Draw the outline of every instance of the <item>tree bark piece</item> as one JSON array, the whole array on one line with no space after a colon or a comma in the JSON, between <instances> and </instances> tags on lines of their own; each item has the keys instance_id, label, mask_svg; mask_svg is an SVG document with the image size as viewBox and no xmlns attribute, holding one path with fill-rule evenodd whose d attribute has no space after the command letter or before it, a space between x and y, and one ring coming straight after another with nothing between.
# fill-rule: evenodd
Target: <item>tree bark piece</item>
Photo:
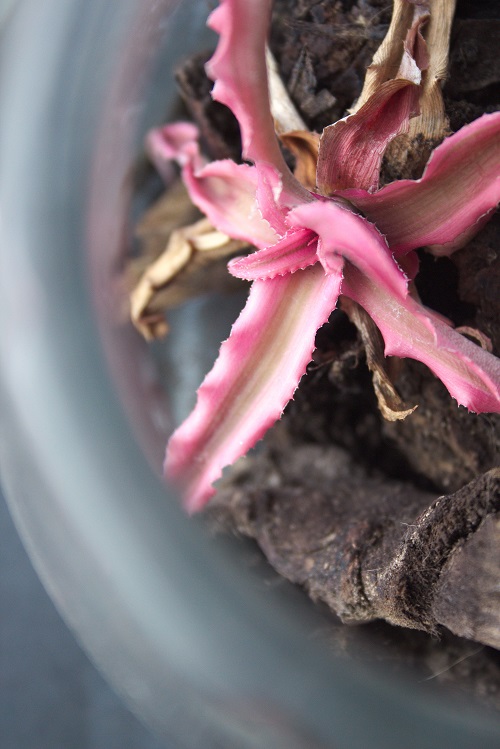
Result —
<instances>
[{"instance_id":1,"label":"tree bark piece","mask_svg":"<svg viewBox=\"0 0 500 749\"><path fill-rule=\"evenodd\" d=\"M500 608L500 512L486 517L476 532L458 544L443 567L435 592L435 599L432 606L433 615L450 630L459 636L485 643L500 649L500 630L499 626Z\"/></svg>"},{"instance_id":2,"label":"tree bark piece","mask_svg":"<svg viewBox=\"0 0 500 749\"><path fill-rule=\"evenodd\" d=\"M273 567L286 578L305 587L311 597L324 602L345 622L355 623L383 619L393 624L436 634L442 625L456 633L495 647L500 645L500 553L496 553L500 532L500 469L491 470L454 494L439 497L406 483L368 476L340 447L304 445L280 451L279 441L263 455L242 461L231 478L223 483L209 511L212 522L255 538Z\"/></svg>"}]
</instances>

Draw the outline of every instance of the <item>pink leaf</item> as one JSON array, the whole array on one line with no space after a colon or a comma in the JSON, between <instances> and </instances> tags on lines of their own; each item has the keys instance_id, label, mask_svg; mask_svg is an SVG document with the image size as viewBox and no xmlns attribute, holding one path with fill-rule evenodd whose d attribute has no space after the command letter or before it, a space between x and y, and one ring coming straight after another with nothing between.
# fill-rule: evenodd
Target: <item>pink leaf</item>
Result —
<instances>
[{"instance_id":1,"label":"pink leaf","mask_svg":"<svg viewBox=\"0 0 500 749\"><path fill-rule=\"evenodd\" d=\"M307 192L294 178L287 166L281 152L276 135L269 102L265 49L270 20L272 0L222 0L209 18L208 25L221 36L216 51L206 67L207 73L215 82L212 94L213 98L230 108L238 120L241 132L244 158L254 162L264 162L275 166L281 174L288 191L302 197L307 196Z\"/></svg>"},{"instance_id":2,"label":"pink leaf","mask_svg":"<svg viewBox=\"0 0 500 749\"><path fill-rule=\"evenodd\" d=\"M256 166L257 176L257 201L263 216L270 224L279 236L284 236L287 232L289 228L286 219L288 209L286 205L282 204L283 196L281 175L273 166L259 162Z\"/></svg>"},{"instance_id":3,"label":"pink leaf","mask_svg":"<svg viewBox=\"0 0 500 749\"><path fill-rule=\"evenodd\" d=\"M287 217L290 208L315 200L313 196L308 190L300 194L289 190L290 185L283 181L283 176L276 168L268 164L260 162L255 165L258 176L257 201L263 216L274 229L279 236L284 236L289 228Z\"/></svg>"},{"instance_id":4,"label":"pink leaf","mask_svg":"<svg viewBox=\"0 0 500 749\"><path fill-rule=\"evenodd\" d=\"M246 241L259 247L263 247L276 242L277 234L262 217L256 201L258 176L255 168L245 164L238 165L230 160L217 161L206 164L201 154L198 141L199 133L196 127L188 123L175 123L148 133L146 144L149 153L161 174L165 174L169 163L174 159L182 168L182 176L192 201L208 218L214 227L235 239Z\"/></svg>"},{"instance_id":5,"label":"pink leaf","mask_svg":"<svg viewBox=\"0 0 500 749\"><path fill-rule=\"evenodd\" d=\"M425 363L443 383L458 403L477 413L488 412L500 412L500 360L457 332L439 317L409 296L403 298L376 284L353 267L346 264L343 293L356 301L367 311L379 328L384 338L386 355L412 358Z\"/></svg>"},{"instance_id":6,"label":"pink leaf","mask_svg":"<svg viewBox=\"0 0 500 749\"><path fill-rule=\"evenodd\" d=\"M382 158L388 144L395 136L408 130L410 118L418 113L419 87L412 82L402 79L394 79L381 85L362 107L357 112L325 128L320 141L317 168L317 182L319 190L323 195L331 196L335 191L353 187L365 189L370 192L377 189Z\"/></svg>"},{"instance_id":7,"label":"pink leaf","mask_svg":"<svg viewBox=\"0 0 500 749\"><path fill-rule=\"evenodd\" d=\"M223 343L217 361L198 391L197 405L192 413L173 435L168 446L165 466L166 476L182 487L186 509L191 512L200 509L215 492L212 485L221 475L223 467L232 463L251 448L280 416L287 402L291 399L313 351L316 331L328 318L336 304L341 282L341 274L326 276L320 266L316 265L296 274L288 274L270 281L257 281L253 284L247 304L234 326L228 340Z\"/></svg>"},{"instance_id":8,"label":"pink leaf","mask_svg":"<svg viewBox=\"0 0 500 749\"><path fill-rule=\"evenodd\" d=\"M172 124L151 130L147 135L145 141L146 151L160 174L168 184L170 173L171 162L175 161L182 167L189 163L195 168L201 168L206 162L201 156L199 146L199 130L193 123L179 121Z\"/></svg>"},{"instance_id":9,"label":"pink leaf","mask_svg":"<svg viewBox=\"0 0 500 749\"><path fill-rule=\"evenodd\" d=\"M254 161L260 160L273 164L283 171L284 162L279 147L270 110L265 55L265 48L270 19L272 0L223 0L210 16L208 24L220 37L216 52L206 66L208 75L214 80L213 98L230 108L238 120L241 130L244 158Z\"/></svg>"},{"instance_id":10,"label":"pink leaf","mask_svg":"<svg viewBox=\"0 0 500 749\"><path fill-rule=\"evenodd\" d=\"M396 257L418 247L431 245L435 254L449 254L461 247L479 230L500 199L500 112L484 115L445 140L433 153L422 178L416 181L404 180L394 182L371 195L365 190L350 189L339 193L359 208L385 234Z\"/></svg>"},{"instance_id":11,"label":"pink leaf","mask_svg":"<svg viewBox=\"0 0 500 749\"><path fill-rule=\"evenodd\" d=\"M318 259L317 254L317 238L313 231L299 228L290 232L273 246L255 252L245 257L236 258L228 263L228 268L232 275L245 280L271 279L279 275L296 272L316 263Z\"/></svg>"},{"instance_id":12,"label":"pink leaf","mask_svg":"<svg viewBox=\"0 0 500 749\"><path fill-rule=\"evenodd\" d=\"M256 199L257 177L255 168L245 164L238 165L229 160L211 162L197 172L188 164L183 170L182 175L192 201L208 218L215 227L234 239L240 239L258 247L263 247L276 241L278 236L274 230L262 216Z\"/></svg>"},{"instance_id":13,"label":"pink leaf","mask_svg":"<svg viewBox=\"0 0 500 749\"><path fill-rule=\"evenodd\" d=\"M290 224L311 229L319 236L318 257L327 273L331 272L331 264L336 262L337 257L345 258L374 280L401 295L406 295L407 282L406 277L394 260L385 240L373 225L364 218L331 200L318 200L313 203L302 205L289 213Z\"/></svg>"}]
</instances>

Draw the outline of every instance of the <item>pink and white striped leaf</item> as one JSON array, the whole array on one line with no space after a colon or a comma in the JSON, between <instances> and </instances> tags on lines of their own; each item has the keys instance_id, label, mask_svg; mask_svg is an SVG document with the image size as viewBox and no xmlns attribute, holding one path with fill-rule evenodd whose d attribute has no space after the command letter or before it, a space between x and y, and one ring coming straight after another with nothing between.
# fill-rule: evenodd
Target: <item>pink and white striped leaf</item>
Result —
<instances>
[{"instance_id":1,"label":"pink and white striped leaf","mask_svg":"<svg viewBox=\"0 0 500 749\"><path fill-rule=\"evenodd\" d=\"M490 412L500 413L500 360L456 331L439 316L427 309L410 296L400 297L364 275L357 269L346 264L344 271L343 293L360 304L375 322L383 335L386 354L416 359L427 365L442 382L458 403L477 413Z\"/></svg>"},{"instance_id":2,"label":"pink and white striped leaf","mask_svg":"<svg viewBox=\"0 0 500 749\"><path fill-rule=\"evenodd\" d=\"M235 239L240 239L258 247L264 247L276 241L279 236L262 215L256 199L257 177L255 167L244 164L237 164L230 160L222 160L209 163L196 173L189 164L182 170L182 177L192 201L208 218L214 227Z\"/></svg>"},{"instance_id":3,"label":"pink and white striped leaf","mask_svg":"<svg viewBox=\"0 0 500 749\"><path fill-rule=\"evenodd\" d=\"M288 214L290 209L308 202L314 201L314 196L308 191L304 191L303 195L289 190L280 173L270 164L260 162L255 165L257 173L257 202L263 218L267 220L279 236L283 236L289 231Z\"/></svg>"},{"instance_id":4,"label":"pink and white striped leaf","mask_svg":"<svg viewBox=\"0 0 500 749\"><path fill-rule=\"evenodd\" d=\"M212 93L214 99L224 104L233 112L239 123L242 137L243 157L255 163L260 162L274 165L282 176L284 185L289 192L303 198L309 194L294 178L287 166L280 149L270 108L265 51L270 20L272 0L222 0L209 18L208 25L219 34L219 41L215 53L206 65L207 74L215 83Z\"/></svg>"},{"instance_id":5,"label":"pink and white striped leaf","mask_svg":"<svg viewBox=\"0 0 500 749\"><path fill-rule=\"evenodd\" d=\"M418 113L419 87L414 82L402 79L394 79L381 85L362 107L355 113L325 128L320 139L317 168L317 183L320 194L328 196L333 195L336 191L354 187L364 189L370 192L378 188L380 167L384 153L390 141L399 134L408 131L410 118Z\"/></svg>"},{"instance_id":6,"label":"pink and white striped leaf","mask_svg":"<svg viewBox=\"0 0 500 749\"><path fill-rule=\"evenodd\" d=\"M201 155L199 144L199 130L193 123L180 121L151 130L147 135L145 141L146 151L158 171L164 178L165 172L169 173L171 162L175 161L182 167L189 163L194 169L198 169L208 162Z\"/></svg>"},{"instance_id":7,"label":"pink and white striped leaf","mask_svg":"<svg viewBox=\"0 0 500 749\"><path fill-rule=\"evenodd\" d=\"M446 139L433 153L421 180L404 180L393 182L372 195L366 190L352 189L344 190L337 193L353 203L373 222L386 237L391 248L396 257L422 246L431 246L435 255L448 255L463 246L483 225L500 200L500 112L484 115Z\"/></svg>"},{"instance_id":8,"label":"pink and white striped leaf","mask_svg":"<svg viewBox=\"0 0 500 749\"><path fill-rule=\"evenodd\" d=\"M283 172L284 162L278 143L270 110L265 53L272 4L272 0L223 0L209 17L208 25L220 35L216 51L206 66L207 74L215 83L212 93L213 98L230 108L240 124L244 158L254 162L263 161L272 164Z\"/></svg>"},{"instance_id":9,"label":"pink and white striped leaf","mask_svg":"<svg viewBox=\"0 0 500 749\"><path fill-rule=\"evenodd\" d=\"M337 301L341 283L341 272L326 277L320 265L316 265L296 274L291 274L271 280L257 281L253 284L247 304L234 325L229 338L222 345L217 361L199 389L196 408L173 435L168 445L165 465L166 475L181 487L187 511L193 512L201 508L215 492L213 484L221 475L222 469L247 452L280 417L285 406L292 397L311 357L317 329L326 322Z\"/></svg>"},{"instance_id":10,"label":"pink and white striped leaf","mask_svg":"<svg viewBox=\"0 0 500 749\"><path fill-rule=\"evenodd\" d=\"M245 280L271 279L277 276L302 270L316 263L318 259L317 252L317 237L315 233L308 229L299 228L291 231L287 234L273 246L260 250L243 257L236 258L228 263L228 269L232 275Z\"/></svg>"},{"instance_id":11,"label":"pink and white striped leaf","mask_svg":"<svg viewBox=\"0 0 500 749\"><path fill-rule=\"evenodd\" d=\"M385 240L375 227L361 216L330 200L318 200L313 203L302 205L289 213L290 224L312 230L319 237L318 250L318 259L322 264L326 273L332 272L332 263L336 264L336 257L345 258L375 281L401 295L406 295L407 279L393 258Z\"/></svg>"},{"instance_id":12,"label":"pink and white striped leaf","mask_svg":"<svg viewBox=\"0 0 500 749\"><path fill-rule=\"evenodd\" d=\"M275 242L278 236L261 214L256 201L258 182L258 175L255 168L246 164L237 164L229 159L207 163L200 153L198 128L188 123L175 123L152 131L148 134L146 144L149 153L161 175L168 174L168 167L173 159L182 167L182 177L192 201L208 218L215 228L234 239L239 239L259 247L263 247Z\"/></svg>"}]
</instances>

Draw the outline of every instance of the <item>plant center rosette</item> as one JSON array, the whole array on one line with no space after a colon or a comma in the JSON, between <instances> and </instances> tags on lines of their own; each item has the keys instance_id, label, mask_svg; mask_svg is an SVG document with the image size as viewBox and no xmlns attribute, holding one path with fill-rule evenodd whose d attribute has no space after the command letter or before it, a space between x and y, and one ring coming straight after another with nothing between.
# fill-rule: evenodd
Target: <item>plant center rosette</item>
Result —
<instances>
[{"instance_id":1,"label":"plant center rosette","mask_svg":"<svg viewBox=\"0 0 500 749\"><path fill-rule=\"evenodd\" d=\"M208 161L201 152L198 127L183 121L150 132L147 147L160 172L167 173L172 159L180 165L182 178L193 203L202 211L215 235L256 248L249 254L229 261L228 270L235 276L252 282L248 300L199 390L195 409L168 441L165 476L180 487L188 512L199 510L211 497L222 470L247 452L280 417L311 360L316 333L341 300L352 300L368 314L384 338L386 356L409 357L422 362L441 380L457 403L475 412L500 412L500 360L484 346L460 334L449 321L421 304L413 284L419 265L416 249L425 247L435 255L449 255L466 244L493 214L500 196L500 113L486 114L445 139L432 153L421 179L396 181L379 189L379 176L383 155L390 142L436 114L438 141L444 130L436 58L442 49L425 41L421 31L429 20L428 3L397 1L392 25L368 73L361 97L351 115L324 129L321 137L305 132L284 135L272 112L266 46L272 3L268 0L223 0L210 17L208 25L220 35L217 48L206 69L214 82L213 97L231 109L240 124L244 164L228 160ZM296 166L293 174L285 162L276 129L287 144L295 143Z\"/></svg>"}]
</instances>

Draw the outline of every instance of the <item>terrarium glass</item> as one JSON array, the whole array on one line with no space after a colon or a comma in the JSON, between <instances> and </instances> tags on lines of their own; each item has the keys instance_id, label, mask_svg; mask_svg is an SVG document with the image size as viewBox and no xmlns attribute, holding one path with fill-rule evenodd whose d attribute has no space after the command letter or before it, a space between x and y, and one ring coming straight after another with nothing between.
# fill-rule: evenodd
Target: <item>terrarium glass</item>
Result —
<instances>
[{"instance_id":1,"label":"terrarium glass","mask_svg":"<svg viewBox=\"0 0 500 749\"><path fill-rule=\"evenodd\" d=\"M497 746L499 722L476 707L467 708L415 677L389 678L367 654L364 664L333 657L320 634L330 624L295 588L267 584L276 577L250 546L231 539L209 540L201 521L187 518L159 476L165 437L191 404L195 387L214 355L216 343L235 312L213 318L221 303L203 299L176 313L175 331L158 358L139 339L124 316L120 271L137 211L134 177L146 129L175 111L172 70L181 56L213 44L204 27L207 10L205 1L122 0L118 3L99 0L27 0L17 3L2 39L0 156L1 162L0 390L2 409L0 453L2 480L16 524L36 568L58 608L94 661L137 713L166 741L173 735L187 747L295 749L332 746L352 749Z\"/></svg>"}]
</instances>

